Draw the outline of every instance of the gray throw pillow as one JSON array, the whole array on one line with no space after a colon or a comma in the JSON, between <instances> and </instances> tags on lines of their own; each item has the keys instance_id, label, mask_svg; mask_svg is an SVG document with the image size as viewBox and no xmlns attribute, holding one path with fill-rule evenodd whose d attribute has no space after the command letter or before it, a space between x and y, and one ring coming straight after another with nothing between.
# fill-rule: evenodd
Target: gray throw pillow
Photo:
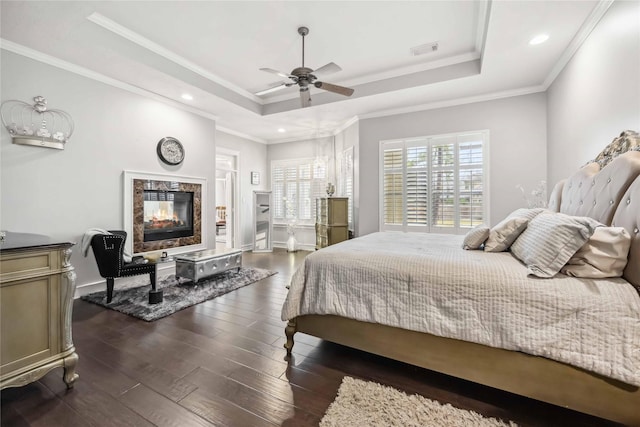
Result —
<instances>
[{"instance_id":1,"label":"gray throw pillow","mask_svg":"<svg viewBox=\"0 0 640 427\"><path fill-rule=\"evenodd\" d=\"M520 208L511 213L503 220L491 229L489 236L485 244L484 250L487 252L501 252L507 250L511 245L525 229L529 221L545 210L542 208L526 209L528 208Z\"/></svg>"},{"instance_id":2,"label":"gray throw pillow","mask_svg":"<svg viewBox=\"0 0 640 427\"><path fill-rule=\"evenodd\" d=\"M480 225L470 230L466 235L463 242L463 249L468 250L472 250L479 249L482 245L487 239L490 233L490 228L484 225Z\"/></svg>"},{"instance_id":3,"label":"gray throw pillow","mask_svg":"<svg viewBox=\"0 0 640 427\"><path fill-rule=\"evenodd\" d=\"M539 215L530 221L526 229L511 246L511 252L527 266L528 273L540 277L548 278L556 275L569 260L589 239L593 235L595 228L602 225L592 218L571 216L560 213Z\"/></svg>"}]
</instances>

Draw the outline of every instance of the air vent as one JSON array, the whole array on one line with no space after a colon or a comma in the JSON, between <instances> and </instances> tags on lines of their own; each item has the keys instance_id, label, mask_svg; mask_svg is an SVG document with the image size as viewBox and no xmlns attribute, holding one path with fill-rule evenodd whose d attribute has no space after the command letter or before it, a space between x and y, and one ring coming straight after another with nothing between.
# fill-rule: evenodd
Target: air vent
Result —
<instances>
[{"instance_id":1,"label":"air vent","mask_svg":"<svg viewBox=\"0 0 640 427\"><path fill-rule=\"evenodd\" d=\"M437 41L435 42L427 43L422 45L411 48L410 51L413 56L416 56L425 54L435 52L438 50L438 43Z\"/></svg>"}]
</instances>

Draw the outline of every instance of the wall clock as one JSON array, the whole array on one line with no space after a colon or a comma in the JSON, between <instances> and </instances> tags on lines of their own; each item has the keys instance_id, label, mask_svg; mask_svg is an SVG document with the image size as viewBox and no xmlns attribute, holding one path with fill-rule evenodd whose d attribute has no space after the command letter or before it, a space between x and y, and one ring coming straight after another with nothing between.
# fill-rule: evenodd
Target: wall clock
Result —
<instances>
[{"instance_id":1,"label":"wall clock","mask_svg":"<svg viewBox=\"0 0 640 427\"><path fill-rule=\"evenodd\" d=\"M171 137L165 137L158 142L157 149L157 153L160 159L165 163L169 165L178 165L184 160L185 152L183 145L175 138Z\"/></svg>"}]
</instances>

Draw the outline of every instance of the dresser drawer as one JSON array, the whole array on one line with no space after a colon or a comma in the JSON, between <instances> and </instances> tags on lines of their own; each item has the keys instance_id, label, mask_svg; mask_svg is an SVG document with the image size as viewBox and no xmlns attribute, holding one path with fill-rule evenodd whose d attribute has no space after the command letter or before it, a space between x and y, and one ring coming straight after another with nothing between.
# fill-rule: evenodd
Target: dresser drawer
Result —
<instances>
[{"instance_id":1,"label":"dresser drawer","mask_svg":"<svg viewBox=\"0 0 640 427\"><path fill-rule=\"evenodd\" d=\"M3 282L49 274L59 268L59 257L57 251L35 251L33 252L25 252L10 254L3 254L0 266L0 280Z\"/></svg>"}]
</instances>

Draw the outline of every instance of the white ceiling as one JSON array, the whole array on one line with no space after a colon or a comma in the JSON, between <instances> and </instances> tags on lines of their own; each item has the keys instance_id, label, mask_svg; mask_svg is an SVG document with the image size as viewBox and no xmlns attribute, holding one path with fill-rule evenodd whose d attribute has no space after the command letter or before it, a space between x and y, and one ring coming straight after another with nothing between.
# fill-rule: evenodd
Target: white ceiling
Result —
<instances>
[{"instance_id":1,"label":"white ceiling","mask_svg":"<svg viewBox=\"0 0 640 427\"><path fill-rule=\"evenodd\" d=\"M545 90L609 5L611 1L476 1L154 1L85 1L81 2L25 1L0 2L2 48L30 56L139 92L162 98L196 112L217 118L218 128L263 142L278 142L331 133L356 116L368 117ZM312 88L313 107L300 109L297 89L293 87L257 98L254 93L285 81L258 68L266 67L288 72L301 65L301 38L296 31L300 25L311 29L305 41L305 66L315 69L332 61L343 69L320 80L354 88L356 93L349 98ZM412 57L410 48L438 41L438 51ZM532 47L527 42L538 33L549 33L549 41ZM194 100L184 101L181 94L190 93Z\"/></svg>"}]
</instances>

